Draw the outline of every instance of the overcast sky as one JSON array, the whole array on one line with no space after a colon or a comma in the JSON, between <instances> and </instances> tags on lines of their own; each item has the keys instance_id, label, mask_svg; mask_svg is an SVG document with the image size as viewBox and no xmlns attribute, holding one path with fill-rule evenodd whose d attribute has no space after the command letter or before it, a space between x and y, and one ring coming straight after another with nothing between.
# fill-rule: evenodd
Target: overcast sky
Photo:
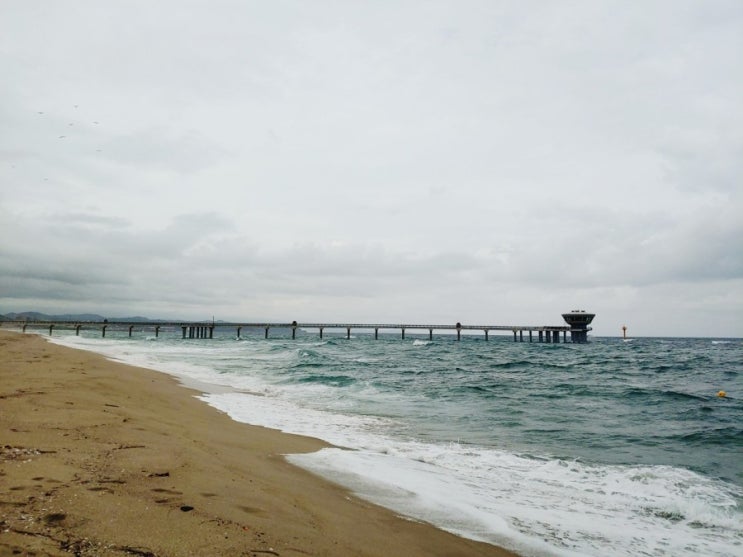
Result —
<instances>
[{"instance_id":1,"label":"overcast sky","mask_svg":"<svg viewBox=\"0 0 743 557\"><path fill-rule=\"evenodd\" d=\"M254 319L533 325L562 324L561 313L578 308L595 312L594 333L618 336L626 323L630 335L743 336L743 3L738 0L412 1L223 1L2 0L0 10L0 311L95 312L103 315L250 321Z\"/></svg>"}]
</instances>

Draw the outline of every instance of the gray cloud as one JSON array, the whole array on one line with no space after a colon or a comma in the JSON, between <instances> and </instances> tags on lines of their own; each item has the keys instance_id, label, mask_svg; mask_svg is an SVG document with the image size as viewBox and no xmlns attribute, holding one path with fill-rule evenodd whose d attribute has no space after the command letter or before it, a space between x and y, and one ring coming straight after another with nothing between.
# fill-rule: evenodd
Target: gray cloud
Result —
<instances>
[{"instance_id":1,"label":"gray cloud","mask_svg":"<svg viewBox=\"0 0 743 557\"><path fill-rule=\"evenodd\" d=\"M549 322L575 306L597 311L596 330L610 335L631 318L637 334L743 334L743 260L741 256L743 80L737 64L743 44L743 11L737 2L555 3L453 2L337 3L319 2L106 3L78 0L66 4L6 1L0 9L0 69L7 78L0 98L0 251L0 311L61 309L187 317L268 318Z\"/></svg>"}]
</instances>

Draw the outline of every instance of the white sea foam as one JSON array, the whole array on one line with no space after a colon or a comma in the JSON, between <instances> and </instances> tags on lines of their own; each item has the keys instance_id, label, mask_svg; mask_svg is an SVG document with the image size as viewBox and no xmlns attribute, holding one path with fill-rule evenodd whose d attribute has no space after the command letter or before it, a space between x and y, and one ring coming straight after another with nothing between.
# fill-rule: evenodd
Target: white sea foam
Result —
<instances>
[{"instance_id":1,"label":"white sea foam","mask_svg":"<svg viewBox=\"0 0 743 557\"><path fill-rule=\"evenodd\" d=\"M526 555L703 555L733 556L734 543L740 543L739 528L740 515L734 514L736 494L727 492L721 484L685 470L670 467L594 466L561 460L529 458L491 449L451 444L429 444L400 440L386 434L395 428L394 421L370 417L348 416L298 408L291 402L232 393L205 395L204 400L241 422L256 423L289 432L318 437L351 450L326 449L314 454L288 456L294 463L346 485L364 498L462 535L510 547ZM714 534L700 536L699 525Z\"/></svg>"},{"instance_id":2,"label":"white sea foam","mask_svg":"<svg viewBox=\"0 0 743 557\"><path fill-rule=\"evenodd\" d=\"M352 393L320 383L286 384L262 369L275 370L275 365L292 365L319 344L297 342L290 348L274 350L268 343L233 342L217 345L201 343L135 342L69 336L55 337L54 342L97 351L117 360L163 371L191 380L228 386L241 392L221 392L217 388L199 397L239 421L321 438L339 447L305 455L289 455L291 461L343 484L367 499L462 535L510 547L526 556L637 555L730 557L743 553L741 515L735 504L743 495L743 490L680 468L666 466L600 466L553 458L529 457L491 448L453 443L426 442L400 436L406 425L392 418L346 413L358 398L377 394L371 386L355 385ZM247 350L250 356L250 374L241 370Z\"/></svg>"}]
</instances>

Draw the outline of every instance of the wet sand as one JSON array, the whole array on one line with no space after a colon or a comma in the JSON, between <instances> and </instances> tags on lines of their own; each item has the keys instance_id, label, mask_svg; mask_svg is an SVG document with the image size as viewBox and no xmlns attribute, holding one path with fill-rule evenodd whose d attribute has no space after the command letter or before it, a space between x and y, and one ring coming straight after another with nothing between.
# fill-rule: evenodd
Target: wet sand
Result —
<instances>
[{"instance_id":1,"label":"wet sand","mask_svg":"<svg viewBox=\"0 0 743 557\"><path fill-rule=\"evenodd\" d=\"M356 498L346 490L287 463L281 455L314 451L326 445L320 441L235 422L194 397L200 393L179 385L172 376L112 362L99 355L54 345L37 335L0 331L0 555L163 556L385 556L505 556L513 554L491 545L464 539L425 524L405 519L388 510Z\"/></svg>"}]
</instances>

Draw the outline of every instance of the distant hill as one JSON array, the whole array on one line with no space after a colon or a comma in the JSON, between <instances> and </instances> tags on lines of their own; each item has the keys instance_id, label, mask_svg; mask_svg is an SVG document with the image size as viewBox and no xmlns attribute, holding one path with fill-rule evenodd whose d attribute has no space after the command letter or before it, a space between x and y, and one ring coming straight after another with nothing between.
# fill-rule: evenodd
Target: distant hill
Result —
<instances>
[{"instance_id":1,"label":"distant hill","mask_svg":"<svg viewBox=\"0 0 743 557\"><path fill-rule=\"evenodd\" d=\"M19 320L38 321L93 321L102 322L105 318L110 322L126 322L133 321L140 322L153 321L152 319L140 316L126 317L107 317L97 314L65 314L53 315L37 312L22 312L18 313L12 312L0 317L0 319L11 321Z\"/></svg>"},{"instance_id":2,"label":"distant hill","mask_svg":"<svg viewBox=\"0 0 743 557\"><path fill-rule=\"evenodd\" d=\"M10 312L0 316L0 321L54 321L59 322L63 321L78 322L102 322L105 320L110 323L133 322L178 322L201 323L212 323L211 319L203 319L199 320L178 318L151 318L142 316L120 317L108 317L98 314L87 313L79 314L49 314L31 311L25 312ZM272 319L260 319L254 318L252 322L265 323L271 323ZM232 321L219 320L214 320L214 323L227 323Z\"/></svg>"}]
</instances>

